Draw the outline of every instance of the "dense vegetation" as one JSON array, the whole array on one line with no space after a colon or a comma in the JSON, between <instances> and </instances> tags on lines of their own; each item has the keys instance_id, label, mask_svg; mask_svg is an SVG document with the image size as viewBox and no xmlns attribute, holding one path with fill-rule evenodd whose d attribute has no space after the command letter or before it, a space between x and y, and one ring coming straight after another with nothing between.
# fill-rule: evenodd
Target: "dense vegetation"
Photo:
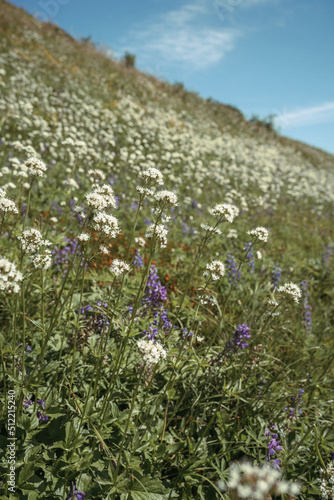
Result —
<instances>
[{"instance_id":1,"label":"dense vegetation","mask_svg":"<svg viewBox=\"0 0 334 500\"><path fill-rule=\"evenodd\" d=\"M90 44L76 41L52 24L42 23L0 0L0 216L1 238L0 273L1 416L1 499L120 499L124 500L277 498L334 499L333 366L334 158L329 154L278 136L271 127L247 122L237 109L201 99L178 84L173 86L145 75L127 65L109 59ZM15 457L15 481L10 466Z\"/></svg>"}]
</instances>

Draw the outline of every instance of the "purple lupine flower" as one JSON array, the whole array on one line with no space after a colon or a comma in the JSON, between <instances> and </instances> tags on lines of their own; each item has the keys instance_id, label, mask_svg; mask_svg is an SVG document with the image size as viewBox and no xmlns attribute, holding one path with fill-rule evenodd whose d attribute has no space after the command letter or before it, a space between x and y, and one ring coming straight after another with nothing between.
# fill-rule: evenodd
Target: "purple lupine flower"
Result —
<instances>
[{"instance_id":1,"label":"purple lupine flower","mask_svg":"<svg viewBox=\"0 0 334 500\"><path fill-rule=\"evenodd\" d=\"M274 266L271 277L271 284L273 289L277 289L281 278L281 273L282 269L277 266Z\"/></svg>"},{"instance_id":2,"label":"purple lupine flower","mask_svg":"<svg viewBox=\"0 0 334 500\"><path fill-rule=\"evenodd\" d=\"M147 284L145 290L143 301L143 305L153 310L153 311L161 307L163 302L167 301L167 291L165 286L162 286L159 277L157 273L157 269L155 265L152 265L150 269Z\"/></svg>"},{"instance_id":3,"label":"purple lupine flower","mask_svg":"<svg viewBox=\"0 0 334 500\"><path fill-rule=\"evenodd\" d=\"M250 242L246 242L248 243L245 243L243 251L246 252L246 259L248 263L250 273L254 273L255 267L254 255L252 243Z\"/></svg>"},{"instance_id":4,"label":"purple lupine flower","mask_svg":"<svg viewBox=\"0 0 334 500\"><path fill-rule=\"evenodd\" d=\"M24 397L23 405L25 409L29 408L33 403L31 399L30 400L31 396L29 396L29 395Z\"/></svg>"},{"instance_id":5,"label":"purple lupine flower","mask_svg":"<svg viewBox=\"0 0 334 500\"><path fill-rule=\"evenodd\" d=\"M95 310L94 307L89 304L80 309L80 314L83 315L83 319L87 321L91 327L95 329L100 333L102 332L104 328L108 329L110 325L110 321L106 318L106 314L103 312ZM99 307L104 307L106 310L108 306L106 302L97 301L96 306ZM79 314L79 309L75 309L76 314Z\"/></svg>"},{"instance_id":6,"label":"purple lupine flower","mask_svg":"<svg viewBox=\"0 0 334 500\"><path fill-rule=\"evenodd\" d=\"M251 337L249 330L250 330L248 325L241 324L236 327L233 339L233 344L236 348L243 349L250 346L249 345L244 339L250 339Z\"/></svg>"},{"instance_id":7,"label":"purple lupine flower","mask_svg":"<svg viewBox=\"0 0 334 500\"><path fill-rule=\"evenodd\" d=\"M293 419L297 417L299 413L300 415L303 414L302 407L303 402L302 399L303 395L305 391L302 389L300 389L297 396L295 395L290 396L288 402L288 406L284 407L284 411L289 412L289 418Z\"/></svg>"},{"instance_id":8,"label":"purple lupine flower","mask_svg":"<svg viewBox=\"0 0 334 500\"><path fill-rule=\"evenodd\" d=\"M270 427L265 429L264 435L269 437L267 448L267 452L266 461L269 462L272 467L279 470L280 466L281 460L276 458L273 458L277 452L281 451L282 447L280 444L280 440L277 439L279 435L275 431L278 425L271 422Z\"/></svg>"},{"instance_id":9,"label":"purple lupine flower","mask_svg":"<svg viewBox=\"0 0 334 500\"><path fill-rule=\"evenodd\" d=\"M158 333L159 332L159 328L164 330L168 330L170 329L172 325L170 321L168 319L168 314L167 309L160 309L160 311L156 310L153 315L153 320L150 324L148 330L143 330L142 335L147 335L148 340L153 340Z\"/></svg>"},{"instance_id":10,"label":"purple lupine flower","mask_svg":"<svg viewBox=\"0 0 334 500\"><path fill-rule=\"evenodd\" d=\"M322 260L323 266L328 273L329 263L334 252L334 246L332 243L328 245L326 249L323 253L322 256Z\"/></svg>"},{"instance_id":11,"label":"purple lupine flower","mask_svg":"<svg viewBox=\"0 0 334 500\"><path fill-rule=\"evenodd\" d=\"M306 281L302 281L301 284L301 289L303 293L303 319L304 327L307 333L311 333L312 329L312 308L309 303L309 285Z\"/></svg>"},{"instance_id":12,"label":"purple lupine flower","mask_svg":"<svg viewBox=\"0 0 334 500\"><path fill-rule=\"evenodd\" d=\"M70 498L69 496L67 500L84 500L84 498L86 495L85 493L81 491L76 489L76 485L73 485L72 490L70 494Z\"/></svg>"},{"instance_id":13,"label":"purple lupine flower","mask_svg":"<svg viewBox=\"0 0 334 500\"><path fill-rule=\"evenodd\" d=\"M45 399L37 399L37 403L41 406L42 410L43 411L39 410L36 413L36 414L39 420L39 423L46 422L49 420L49 416L45 413Z\"/></svg>"},{"instance_id":14,"label":"purple lupine flower","mask_svg":"<svg viewBox=\"0 0 334 500\"><path fill-rule=\"evenodd\" d=\"M236 281L240 280L241 274L240 270L237 275L237 266L233 255L231 254L227 254L226 264L228 279L229 283L231 283L236 280Z\"/></svg>"},{"instance_id":15,"label":"purple lupine flower","mask_svg":"<svg viewBox=\"0 0 334 500\"><path fill-rule=\"evenodd\" d=\"M329 456L329 460L331 461L334 460L334 451L331 451Z\"/></svg>"},{"instance_id":16,"label":"purple lupine flower","mask_svg":"<svg viewBox=\"0 0 334 500\"><path fill-rule=\"evenodd\" d=\"M21 208L21 215L24 215L26 213L27 205L26 203L22 203Z\"/></svg>"},{"instance_id":17,"label":"purple lupine flower","mask_svg":"<svg viewBox=\"0 0 334 500\"><path fill-rule=\"evenodd\" d=\"M136 250L135 255L133 262L134 267L138 268L142 268L143 266L143 259L140 254L138 250Z\"/></svg>"}]
</instances>

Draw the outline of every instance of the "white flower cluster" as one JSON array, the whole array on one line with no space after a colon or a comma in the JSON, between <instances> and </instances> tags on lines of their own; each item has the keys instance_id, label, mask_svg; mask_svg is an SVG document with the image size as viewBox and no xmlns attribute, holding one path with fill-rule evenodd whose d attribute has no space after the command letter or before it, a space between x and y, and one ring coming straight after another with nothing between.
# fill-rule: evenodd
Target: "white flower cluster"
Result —
<instances>
[{"instance_id":1,"label":"white flower cluster","mask_svg":"<svg viewBox=\"0 0 334 500\"><path fill-rule=\"evenodd\" d=\"M291 282L288 282L283 285L278 287L277 292L285 295L293 299L297 304L302 296L302 293L298 285L295 284Z\"/></svg>"},{"instance_id":2,"label":"white flower cluster","mask_svg":"<svg viewBox=\"0 0 334 500\"><path fill-rule=\"evenodd\" d=\"M95 224L94 228L101 231L111 238L115 238L120 232L117 218L104 212L99 212L94 216L93 220Z\"/></svg>"},{"instance_id":3,"label":"white flower cluster","mask_svg":"<svg viewBox=\"0 0 334 500\"><path fill-rule=\"evenodd\" d=\"M160 191L155 194L155 198L157 201L165 206L177 206L178 202L177 196L172 192L167 190L163 190L161 191Z\"/></svg>"},{"instance_id":4,"label":"white flower cluster","mask_svg":"<svg viewBox=\"0 0 334 500\"><path fill-rule=\"evenodd\" d=\"M226 221L232 223L234 219L239 213L239 209L235 206L230 204L224 203L222 204L216 204L213 208L209 210L211 214L215 216L220 222L222 222Z\"/></svg>"},{"instance_id":5,"label":"white flower cluster","mask_svg":"<svg viewBox=\"0 0 334 500\"><path fill-rule=\"evenodd\" d=\"M201 228L208 232L210 232L212 234L221 235L221 230L217 227L210 226L206 224L201 224Z\"/></svg>"},{"instance_id":6,"label":"white flower cluster","mask_svg":"<svg viewBox=\"0 0 334 500\"><path fill-rule=\"evenodd\" d=\"M137 341L137 345L144 359L145 363L150 364L154 364L158 363L161 358L165 359L168 356L166 351L159 342L151 340L144 340L142 339Z\"/></svg>"},{"instance_id":7,"label":"white flower cluster","mask_svg":"<svg viewBox=\"0 0 334 500\"><path fill-rule=\"evenodd\" d=\"M260 241L267 242L269 233L267 229L263 227L257 227L257 228L247 231L247 235L248 234L255 237L256 239Z\"/></svg>"},{"instance_id":8,"label":"white flower cluster","mask_svg":"<svg viewBox=\"0 0 334 500\"><path fill-rule=\"evenodd\" d=\"M319 488L322 496L321 498L325 500L333 500L334 498L334 461L330 461L326 467L326 471L322 469L320 469L320 477L319 481L320 483Z\"/></svg>"},{"instance_id":9,"label":"white flower cluster","mask_svg":"<svg viewBox=\"0 0 334 500\"><path fill-rule=\"evenodd\" d=\"M77 238L79 241L84 242L88 241L90 239L90 235L87 233L82 233L78 235Z\"/></svg>"},{"instance_id":10,"label":"white flower cluster","mask_svg":"<svg viewBox=\"0 0 334 500\"><path fill-rule=\"evenodd\" d=\"M18 214L18 210L14 201L11 200L6 197L6 192L2 189L0 187L0 212L2 212L5 214L10 213L14 214Z\"/></svg>"},{"instance_id":11,"label":"white flower cluster","mask_svg":"<svg viewBox=\"0 0 334 500\"><path fill-rule=\"evenodd\" d=\"M109 269L116 277L130 270L130 265L124 261L123 261L119 259L114 259L111 266L110 265Z\"/></svg>"},{"instance_id":12,"label":"white flower cluster","mask_svg":"<svg viewBox=\"0 0 334 500\"><path fill-rule=\"evenodd\" d=\"M44 173L47 169L47 168L43 161L42 161L37 158L33 157L31 157L24 163L24 167L28 169L28 173L33 177L43 177Z\"/></svg>"},{"instance_id":13,"label":"white flower cluster","mask_svg":"<svg viewBox=\"0 0 334 500\"><path fill-rule=\"evenodd\" d=\"M95 187L91 192L86 194L86 199L88 206L97 210L102 210L109 206L116 209L116 201L112 187L106 184L101 187Z\"/></svg>"},{"instance_id":14,"label":"white flower cluster","mask_svg":"<svg viewBox=\"0 0 334 500\"><path fill-rule=\"evenodd\" d=\"M243 463L233 463L230 469L230 476L226 486L221 481L219 484L220 488L224 489L228 488L232 498L236 500L246 499L259 500L266 500L272 497L269 495L279 495L286 494L294 498L300 491L300 486L296 483L289 482L281 480L282 475L280 471L274 469L267 465L261 467L255 466L247 462Z\"/></svg>"},{"instance_id":15,"label":"white flower cluster","mask_svg":"<svg viewBox=\"0 0 334 500\"><path fill-rule=\"evenodd\" d=\"M89 178L92 183L96 181L97 180L101 180L101 181L105 180L106 175L105 175L103 171L99 169L89 169L87 174Z\"/></svg>"},{"instance_id":16,"label":"white flower cluster","mask_svg":"<svg viewBox=\"0 0 334 500\"><path fill-rule=\"evenodd\" d=\"M26 253L37 253L41 246L49 246L52 244L48 240L44 240L40 231L36 229L30 229L23 231L22 235L17 237L20 241L22 246L22 250Z\"/></svg>"},{"instance_id":17,"label":"white flower cluster","mask_svg":"<svg viewBox=\"0 0 334 500\"><path fill-rule=\"evenodd\" d=\"M49 249L45 249L43 254L36 254L31 257L31 261L36 269L48 269L52 264L52 254L50 250Z\"/></svg>"},{"instance_id":18,"label":"white flower cluster","mask_svg":"<svg viewBox=\"0 0 334 500\"><path fill-rule=\"evenodd\" d=\"M158 185L163 185L163 176L161 172L157 169L153 167L150 167L143 171L139 174L141 178L145 180L147 184L151 186Z\"/></svg>"},{"instance_id":19,"label":"white flower cluster","mask_svg":"<svg viewBox=\"0 0 334 500\"><path fill-rule=\"evenodd\" d=\"M104 245L100 245L99 248L101 253L107 255L109 254L109 252L108 248Z\"/></svg>"},{"instance_id":20,"label":"white flower cluster","mask_svg":"<svg viewBox=\"0 0 334 500\"><path fill-rule=\"evenodd\" d=\"M147 228L145 235L149 239L155 238L159 244L161 248L165 248L167 245L167 236L168 232L166 228L161 224L156 225L152 222Z\"/></svg>"},{"instance_id":21,"label":"white flower cluster","mask_svg":"<svg viewBox=\"0 0 334 500\"><path fill-rule=\"evenodd\" d=\"M139 247L145 247L146 243L145 239L141 237L135 237L135 241Z\"/></svg>"},{"instance_id":22,"label":"white flower cluster","mask_svg":"<svg viewBox=\"0 0 334 500\"><path fill-rule=\"evenodd\" d=\"M224 263L218 260L215 260L210 263L206 265L206 271L202 274L206 277L210 277L212 281L216 281L223 277L225 273L225 267Z\"/></svg>"},{"instance_id":23,"label":"white flower cluster","mask_svg":"<svg viewBox=\"0 0 334 500\"><path fill-rule=\"evenodd\" d=\"M15 294L19 292L20 288L20 283L23 279L23 275L16 269L16 265L5 258L0 258L0 290L8 292L10 294Z\"/></svg>"}]
</instances>

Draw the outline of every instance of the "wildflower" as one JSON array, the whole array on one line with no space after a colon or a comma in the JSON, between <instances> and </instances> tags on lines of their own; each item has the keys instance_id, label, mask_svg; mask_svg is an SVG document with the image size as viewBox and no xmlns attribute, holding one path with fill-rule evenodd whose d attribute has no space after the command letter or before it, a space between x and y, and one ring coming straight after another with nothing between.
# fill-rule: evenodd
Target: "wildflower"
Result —
<instances>
[{"instance_id":1,"label":"wildflower","mask_svg":"<svg viewBox=\"0 0 334 500\"><path fill-rule=\"evenodd\" d=\"M150 239L155 238L158 243L159 243L161 248L165 248L167 245L167 236L168 232L166 228L161 224L155 225L157 224L151 223L148 227L145 234L148 239Z\"/></svg>"},{"instance_id":2,"label":"wildflower","mask_svg":"<svg viewBox=\"0 0 334 500\"><path fill-rule=\"evenodd\" d=\"M220 480L219 487L223 490L228 489L231 494L233 499L237 500L246 499L266 500L269 498L286 493L291 496L299 494L300 488L298 484L281 480L281 472L272 468L267 465L259 467L247 462L242 463L234 463L230 468L230 476L226 485Z\"/></svg>"},{"instance_id":3,"label":"wildflower","mask_svg":"<svg viewBox=\"0 0 334 500\"><path fill-rule=\"evenodd\" d=\"M46 422L49 420L49 416L45 414L45 399L37 399L37 403L41 406L42 410L38 410L36 413L37 416L39 420L39 423Z\"/></svg>"},{"instance_id":4,"label":"wildflower","mask_svg":"<svg viewBox=\"0 0 334 500\"><path fill-rule=\"evenodd\" d=\"M238 237L238 235L237 230L233 229L229 229L229 230L226 236L227 236L227 238L233 239L237 239Z\"/></svg>"},{"instance_id":5,"label":"wildflower","mask_svg":"<svg viewBox=\"0 0 334 500\"><path fill-rule=\"evenodd\" d=\"M136 250L135 255L133 262L134 267L139 268L141 268L143 265L143 259L139 253L138 250Z\"/></svg>"},{"instance_id":6,"label":"wildflower","mask_svg":"<svg viewBox=\"0 0 334 500\"><path fill-rule=\"evenodd\" d=\"M115 259L112 263L112 264L109 268L109 269L116 277L130 270L130 265L124 261L123 261L119 259Z\"/></svg>"},{"instance_id":7,"label":"wildflower","mask_svg":"<svg viewBox=\"0 0 334 500\"><path fill-rule=\"evenodd\" d=\"M257 251L256 254L256 255L258 259L262 259L262 255L261 251Z\"/></svg>"},{"instance_id":8,"label":"wildflower","mask_svg":"<svg viewBox=\"0 0 334 500\"><path fill-rule=\"evenodd\" d=\"M157 273L157 268L154 264L150 268L147 283L144 294L143 303L145 305L151 309L156 310L161 307L163 302L167 301L167 292L166 287L161 285L161 282Z\"/></svg>"},{"instance_id":9,"label":"wildflower","mask_svg":"<svg viewBox=\"0 0 334 500\"><path fill-rule=\"evenodd\" d=\"M8 260L4 258L0 258L0 290L5 291L10 294L15 294L19 292L20 288L20 283L23 279L23 275L16 269L16 265Z\"/></svg>"},{"instance_id":10,"label":"wildflower","mask_svg":"<svg viewBox=\"0 0 334 500\"><path fill-rule=\"evenodd\" d=\"M156 201L160 202L163 206L177 206L177 196L172 192L167 190L163 190L156 193L155 196Z\"/></svg>"},{"instance_id":11,"label":"wildflower","mask_svg":"<svg viewBox=\"0 0 334 500\"><path fill-rule=\"evenodd\" d=\"M215 260L210 263L206 265L206 271L202 274L206 277L211 278L212 281L216 281L223 277L225 273L225 267L224 263L218 260Z\"/></svg>"},{"instance_id":12,"label":"wildflower","mask_svg":"<svg viewBox=\"0 0 334 500\"><path fill-rule=\"evenodd\" d=\"M154 191L152 189L146 188L140 186L136 186L136 189L138 193L139 193L142 198L145 198L154 194Z\"/></svg>"},{"instance_id":13,"label":"wildflower","mask_svg":"<svg viewBox=\"0 0 334 500\"><path fill-rule=\"evenodd\" d=\"M102 181L105 180L105 176L106 177L103 171L99 169L89 169L87 174L92 183L93 182L97 179Z\"/></svg>"},{"instance_id":14,"label":"wildflower","mask_svg":"<svg viewBox=\"0 0 334 500\"><path fill-rule=\"evenodd\" d=\"M84 500L84 496L86 496L86 494L85 493L81 491L76 489L76 485L73 485L72 490L70 494L70 497L66 500Z\"/></svg>"},{"instance_id":15,"label":"wildflower","mask_svg":"<svg viewBox=\"0 0 334 500\"><path fill-rule=\"evenodd\" d=\"M274 266L271 277L271 284L273 289L278 289L278 284L280 280L281 276L281 268Z\"/></svg>"},{"instance_id":16,"label":"wildflower","mask_svg":"<svg viewBox=\"0 0 334 500\"><path fill-rule=\"evenodd\" d=\"M100 245L99 248L101 253L107 255L109 254L109 251L107 247L103 245Z\"/></svg>"},{"instance_id":17,"label":"wildflower","mask_svg":"<svg viewBox=\"0 0 334 500\"><path fill-rule=\"evenodd\" d=\"M231 346L233 350L237 350L238 348L242 350L245 348L249 347L249 344L243 339L250 339L251 337L249 329L249 325L242 324L237 326L236 330L235 328L234 336L232 341Z\"/></svg>"},{"instance_id":18,"label":"wildflower","mask_svg":"<svg viewBox=\"0 0 334 500\"><path fill-rule=\"evenodd\" d=\"M237 266L233 255L231 254L227 254L226 264L228 275L228 279L229 283L231 283L236 280L239 280L241 276L240 270L237 274Z\"/></svg>"},{"instance_id":19,"label":"wildflower","mask_svg":"<svg viewBox=\"0 0 334 500\"><path fill-rule=\"evenodd\" d=\"M270 428L266 428L265 431L265 436L270 436L268 444L268 449L266 459L267 462L270 462L272 460L271 464L273 468L279 470L279 464L282 462L278 459L272 459L276 452L282 451L282 447L279 440L277 440L278 436L277 432L272 432L276 429L277 425L272 423L271 422Z\"/></svg>"},{"instance_id":20,"label":"wildflower","mask_svg":"<svg viewBox=\"0 0 334 500\"><path fill-rule=\"evenodd\" d=\"M155 342L152 340L141 340L143 339L137 341L137 345L144 359L145 363L150 364L156 364L162 359L164 359L168 356L166 351L159 342Z\"/></svg>"},{"instance_id":21,"label":"wildflower","mask_svg":"<svg viewBox=\"0 0 334 500\"><path fill-rule=\"evenodd\" d=\"M0 190L0 212L2 212L5 214L10 213L14 214L18 214L18 210L14 201L11 200L5 196L5 191L1 189Z\"/></svg>"},{"instance_id":22,"label":"wildflower","mask_svg":"<svg viewBox=\"0 0 334 500\"><path fill-rule=\"evenodd\" d=\"M297 304L302 295L300 289L297 285L290 282L286 283L278 288L276 292L281 293L295 301Z\"/></svg>"},{"instance_id":23,"label":"wildflower","mask_svg":"<svg viewBox=\"0 0 334 500\"><path fill-rule=\"evenodd\" d=\"M256 240L266 242L268 241L268 237L269 233L267 229L263 227L257 227L257 228L247 231L247 235L248 234L255 237Z\"/></svg>"},{"instance_id":24,"label":"wildflower","mask_svg":"<svg viewBox=\"0 0 334 500\"><path fill-rule=\"evenodd\" d=\"M232 223L235 217L238 216L239 212L238 208L232 205L225 203L221 204L217 204L209 211L221 222L222 222L226 221Z\"/></svg>"},{"instance_id":25,"label":"wildflower","mask_svg":"<svg viewBox=\"0 0 334 500\"><path fill-rule=\"evenodd\" d=\"M49 249L45 249L43 254L36 254L31 257L31 260L33 264L36 269L47 269L51 266L52 262L51 252Z\"/></svg>"},{"instance_id":26,"label":"wildflower","mask_svg":"<svg viewBox=\"0 0 334 500\"><path fill-rule=\"evenodd\" d=\"M135 237L135 242L136 242L138 246L143 247L145 247L146 243L146 240L144 238L140 237Z\"/></svg>"},{"instance_id":27,"label":"wildflower","mask_svg":"<svg viewBox=\"0 0 334 500\"><path fill-rule=\"evenodd\" d=\"M303 317L304 327L307 333L311 333L312 329L312 308L310 304L309 303L309 286L307 282L302 280L301 285L301 289L303 293Z\"/></svg>"},{"instance_id":28,"label":"wildflower","mask_svg":"<svg viewBox=\"0 0 334 500\"><path fill-rule=\"evenodd\" d=\"M147 185L153 186L156 185L163 185L163 176L161 172L157 169L152 167L149 167L144 171L139 174L140 177L146 181Z\"/></svg>"},{"instance_id":29,"label":"wildflower","mask_svg":"<svg viewBox=\"0 0 334 500\"><path fill-rule=\"evenodd\" d=\"M30 176L35 177L43 177L44 173L47 169L46 165L40 160L37 158L31 157L33 158L29 158L24 164L24 167L28 169L28 172Z\"/></svg>"},{"instance_id":30,"label":"wildflower","mask_svg":"<svg viewBox=\"0 0 334 500\"><path fill-rule=\"evenodd\" d=\"M23 231L22 235L17 237L21 243L22 247L22 251L28 253L37 253L41 246L49 246L52 244L48 240L44 240L40 231L36 229L30 229Z\"/></svg>"},{"instance_id":31,"label":"wildflower","mask_svg":"<svg viewBox=\"0 0 334 500\"><path fill-rule=\"evenodd\" d=\"M207 225L208 224L201 224L201 228L203 229L209 233L219 235L221 234L221 230L219 228Z\"/></svg>"},{"instance_id":32,"label":"wildflower","mask_svg":"<svg viewBox=\"0 0 334 500\"><path fill-rule=\"evenodd\" d=\"M84 242L88 241L90 239L90 235L87 233L82 233L78 235L77 238L79 241Z\"/></svg>"},{"instance_id":33,"label":"wildflower","mask_svg":"<svg viewBox=\"0 0 334 500\"><path fill-rule=\"evenodd\" d=\"M246 252L246 257L245 257L248 263L250 273L254 273L255 267L254 257L253 246L251 242L247 242L249 243L245 243L243 251Z\"/></svg>"},{"instance_id":34,"label":"wildflower","mask_svg":"<svg viewBox=\"0 0 334 500\"><path fill-rule=\"evenodd\" d=\"M116 209L116 201L113 190L109 185L105 184L101 187L95 187L91 192L86 194L86 199L88 206L97 210L102 210L109 206Z\"/></svg>"},{"instance_id":35,"label":"wildflower","mask_svg":"<svg viewBox=\"0 0 334 500\"><path fill-rule=\"evenodd\" d=\"M330 461L327 465L326 470L320 468L320 477L318 481L320 484L319 488L322 496L321 498L327 500L332 500L334 497L334 461Z\"/></svg>"},{"instance_id":36,"label":"wildflower","mask_svg":"<svg viewBox=\"0 0 334 500\"><path fill-rule=\"evenodd\" d=\"M115 238L119 233L120 231L117 218L111 215L109 215L104 212L99 212L94 216L93 220L95 224L94 228L101 231L111 238Z\"/></svg>"}]
</instances>

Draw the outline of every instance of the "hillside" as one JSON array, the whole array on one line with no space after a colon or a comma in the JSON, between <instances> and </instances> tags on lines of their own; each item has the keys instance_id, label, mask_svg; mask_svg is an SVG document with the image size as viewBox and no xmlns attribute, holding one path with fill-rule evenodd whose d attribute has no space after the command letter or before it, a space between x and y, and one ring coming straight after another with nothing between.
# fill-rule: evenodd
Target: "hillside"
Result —
<instances>
[{"instance_id":1,"label":"hillside","mask_svg":"<svg viewBox=\"0 0 334 500\"><path fill-rule=\"evenodd\" d=\"M245 478L233 486L233 463L248 459L255 467L267 463L300 486L268 487L258 499L323 499L327 477L320 472L333 457L333 370L334 156L277 134L270 127L245 120L241 112L231 106L203 99L178 84L172 85L110 59L90 43L79 42L51 23L42 23L7 2L0 0L0 204L1 228L0 285L1 403L1 448L6 448L11 393L15 394L16 477L14 498L37 499L83 498L76 490L86 491L85 498L135 500L242 498L242 486L250 488ZM10 486L5 461L0 467L4 487L0 499L9 498Z\"/></svg>"}]
</instances>

